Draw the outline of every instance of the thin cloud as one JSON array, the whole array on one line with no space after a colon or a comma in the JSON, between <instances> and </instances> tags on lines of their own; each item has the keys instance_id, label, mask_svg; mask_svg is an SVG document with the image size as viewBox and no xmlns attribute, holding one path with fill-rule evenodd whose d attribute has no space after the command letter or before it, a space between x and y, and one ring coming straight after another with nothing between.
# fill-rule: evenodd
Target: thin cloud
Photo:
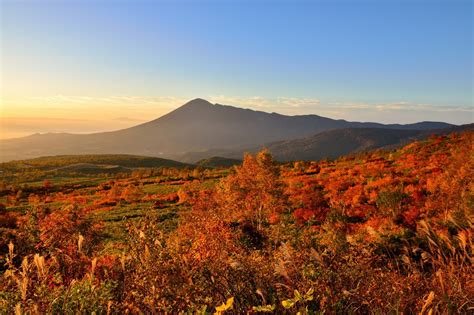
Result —
<instances>
[{"instance_id":1,"label":"thin cloud","mask_svg":"<svg viewBox=\"0 0 474 315\"><path fill-rule=\"evenodd\" d=\"M303 98L280 97L276 98L267 98L259 96L247 97L248 98L237 97L233 97L220 95L218 96L212 96L208 99L212 102L227 105L234 105L240 107L244 107L263 110L267 109L274 110L285 108L306 108L319 105L321 101L317 99Z\"/></svg>"},{"instance_id":2,"label":"thin cloud","mask_svg":"<svg viewBox=\"0 0 474 315\"><path fill-rule=\"evenodd\" d=\"M33 130L41 132L51 129L67 132L111 130L127 127L155 119L182 105L194 97L150 96L76 96L55 95L55 96L42 97L1 98L0 117L0 123L4 134L14 129L21 132L16 126L21 125L28 120L31 126L26 132ZM317 98L299 98L282 96L273 98L261 96L241 97L222 95L200 96L207 99L211 102L238 107L290 115L314 114L336 119L343 119L353 121L372 121L386 123L409 123L426 120L443 121L458 124L470 123L474 122L474 106L451 106L412 102L408 100L401 100L397 102L377 103L350 102L344 101L324 101ZM89 122L62 124L60 120L75 119ZM48 121L48 125L43 124Z\"/></svg>"},{"instance_id":3,"label":"thin cloud","mask_svg":"<svg viewBox=\"0 0 474 315\"><path fill-rule=\"evenodd\" d=\"M301 98L299 98L279 97L281 98L277 98L277 103L282 104L297 108L311 107L320 105L320 103L321 103L319 99Z\"/></svg>"},{"instance_id":4,"label":"thin cloud","mask_svg":"<svg viewBox=\"0 0 474 315\"><path fill-rule=\"evenodd\" d=\"M230 105L249 108L258 109L262 109L275 107L275 104L269 99L263 97L257 96L245 98L239 97L235 97L220 95L218 96L213 96L209 97L209 102L216 103L226 105Z\"/></svg>"},{"instance_id":5,"label":"thin cloud","mask_svg":"<svg viewBox=\"0 0 474 315\"><path fill-rule=\"evenodd\" d=\"M421 111L444 112L469 112L474 113L474 107L470 106L447 106L437 105L422 103L415 103L404 101L399 102L389 103L377 103L373 104L367 103L337 102L329 102L327 106L331 108L348 109L365 109L379 111Z\"/></svg>"}]
</instances>

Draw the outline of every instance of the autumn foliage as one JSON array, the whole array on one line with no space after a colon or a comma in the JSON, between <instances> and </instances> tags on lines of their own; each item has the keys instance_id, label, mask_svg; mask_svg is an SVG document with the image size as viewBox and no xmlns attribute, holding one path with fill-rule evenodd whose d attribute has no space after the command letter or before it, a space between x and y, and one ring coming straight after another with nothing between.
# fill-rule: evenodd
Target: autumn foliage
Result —
<instances>
[{"instance_id":1,"label":"autumn foliage","mask_svg":"<svg viewBox=\"0 0 474 315\"><path fill-rule=\"evenodd\" d=\"M245 156L242 164L222 173L215 171L162 171L158 177L142 174L102 182L93 187L58 191L58 184L41 185L29 198L23 190L11 188L9 202L0 209L4 248L1 253L5 265L0 290L0 312L5 313L175 313L289 313L314 314L319 313L434 314L469 313L474 310L474 274L472 270L474 183L473 132L465 132L412 143L394 151L376 151L343 157L334 161L317 161L277 164L267 151ZM106 242L105 226L116 226L106 215L124 209L134 211L121 227L126 228L123 239ZM12 209L28 202L29 208L23 213L15 213ZM158 183L167 189L160 192L153 190ZM133 216L141 210L141 220Z\"/></svg>"}]
</instances>

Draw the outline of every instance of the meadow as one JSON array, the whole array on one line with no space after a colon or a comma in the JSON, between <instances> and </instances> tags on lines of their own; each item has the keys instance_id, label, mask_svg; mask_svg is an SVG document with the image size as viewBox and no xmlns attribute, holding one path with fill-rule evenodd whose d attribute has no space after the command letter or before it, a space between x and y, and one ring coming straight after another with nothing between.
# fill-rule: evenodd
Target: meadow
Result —
<instances>
[{"instance_id":1,"label":"meadow","mask_svg":"<svg viewBox=\"0 0 474 315\"><path fill-rule=\"evenodd\" d=\"M474 273L472 267L474 188L473 131L466 131L415 142L391 151L379 150L345 156L335 160L303 161L277 163L268 151L245 156L242 164L234 166L196 166L157 159L126 156L63 156L5 163L1 164L0 203L0 313L31 314L128 314L142 313L231 314L287 313L292 314L446 314L474 312Z\"/></svg>"}]
</instances>

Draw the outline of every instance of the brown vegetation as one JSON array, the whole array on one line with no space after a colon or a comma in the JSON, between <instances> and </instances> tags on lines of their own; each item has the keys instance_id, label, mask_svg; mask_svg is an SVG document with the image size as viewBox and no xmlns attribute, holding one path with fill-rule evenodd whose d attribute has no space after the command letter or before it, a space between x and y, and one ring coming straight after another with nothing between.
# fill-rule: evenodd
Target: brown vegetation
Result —
<instances>
[{"instance_id":1,"label":"brown vegetation","mask_svg":"<svg viewBox=\"0 0 474 315\"><path fill-rule=\"evenodd\" d=\"M335 161L303 162L278 165L265 150L254 156L246 155L241 166L235 167L214 186L202 187L203 172L191 172L188 182L175 192L148 195L137 177L100 185L81 195L53 193L57 200L69 200L71 205L52 210L41 198L31 198L31 209L24 215L7 215L8 207L0 209L2 225L11 228L2 236L11 241L4 252L5 269L0 286L0 313L172 313L181 312L199 313L331 313L417 313L430 314L469 313L474 311L474 275L472 268L474 189L473 132L464 132L413 143L393 152L377 152L341 158ZM91 215L117 204L138 205L146 201L157 209L165 209L171 205L182 208L177 228L170 231L161 228L162 216L127 223L127 239L115 253L103 253L102 223L91 220ZM15 201L25 199L13 192ZM42 196L51 196L52 192L45 191Z\"/></svg>"}]
</instances>

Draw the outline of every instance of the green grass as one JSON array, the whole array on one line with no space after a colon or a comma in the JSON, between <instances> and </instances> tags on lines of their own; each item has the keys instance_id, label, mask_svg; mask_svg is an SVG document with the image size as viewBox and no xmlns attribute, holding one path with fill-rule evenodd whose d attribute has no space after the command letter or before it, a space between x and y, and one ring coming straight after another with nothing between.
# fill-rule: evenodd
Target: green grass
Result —
<instances>
[{"instance_id":1,"label":"green grass","mask_svg":"<svg viewBox=\"0 0 474 315\"><path fill-rule=\"evenodd\" d=\"M143 188L144 192L148 194L167 194L171 193L176 192L178 191L181 185L174 185L156 184L152 184L148 185L145 185Z\"/></svg>"},{"instance_id":2,"label":"green grass","mask_svg":"<svg viewBox=\"0 0 474 315\"><path fill-rule=\"evenodd\" d=\"M164 196L178 191L183 187L183 183L193 183L190 189L210 189L215 186L221 177L227 175L230 170L224 169L211 171L210 177L202 181L195 187L195 182L189 175L177 173L172 175L159 176L131 177L130 174L122 179L117 179L116 175L100 176L95 175L83 176L58 174L52 171L46 177L52 186L48 191L43 189L45 177L40 172L38 177L34 178L37 173L23 174L12 173L19 183L27 185L31 191L42 199L49 196L54 198L55 194L61 192L67 197L64 201L56 201L34 205L28 203L28 191L16 206L8 206L6 211L11 211L21 214L25 214L35 207L48 207L52 212L59 211L65 206L71 204L70 198L74 196L80 196L88 199L87 204L78 204L79 207L92 207L92 211L88 215L89 220L102 225L102 239L104 246L101 251L105 253L119 253L128 239L127 226L142 221L148 221L153 220L161 231L168 233L176 229L181 215L188 210L188 206L171 202L162 202L161 209L155 208L154 200L135 203L120 202L115 206L102 208L94 206L95 202L102 198L97 192L97 188L100 184L111 180L119 182L121 187L125 187L130 183L143 183L143 197L150 195ZM38 164L59 161L55 158L47 158L35 159ZM7 196L0 197L0 202L7 203ZM27 182L26 177L32 181ZM27 177L22 175L32 176Z\"/></svg>"},{"instance_id":3,"label":"green grass","mask_svg":"<svg viewBox=\"0 0 474 315\"><path fill-rule=\"evenodd\" d=\"M160 209L154 209L152 201L147 203L129 204L120 204L112 209L108 210L97 210L89 217L94 221L103 223L104 248L104 252L111 253L121 249L121 245L127 240L127 225L136 223L142 220L158 222L157 226L164 232L168 233L174 230L178 224L180 212L185 211L187 207L172 204L167 207Z\"/></svg>"},{"instance_id":4,"label":"green grass","mask_svg":"<svg viewBox=\"0 0 474 315\"><path fill-rule=\"evenodd\" d=\"M0 164L0 168L13 169L23 169L26 167L35 167L45 169L83 163L88 163L100 165L116 165L124 167L137 168L175 167L185 167L191 165L167 159L152 157L118 154L98 154L96 155L63 155L42 157L38 158L25 160L8 162Z\"/></svg>"}]
</instances>

